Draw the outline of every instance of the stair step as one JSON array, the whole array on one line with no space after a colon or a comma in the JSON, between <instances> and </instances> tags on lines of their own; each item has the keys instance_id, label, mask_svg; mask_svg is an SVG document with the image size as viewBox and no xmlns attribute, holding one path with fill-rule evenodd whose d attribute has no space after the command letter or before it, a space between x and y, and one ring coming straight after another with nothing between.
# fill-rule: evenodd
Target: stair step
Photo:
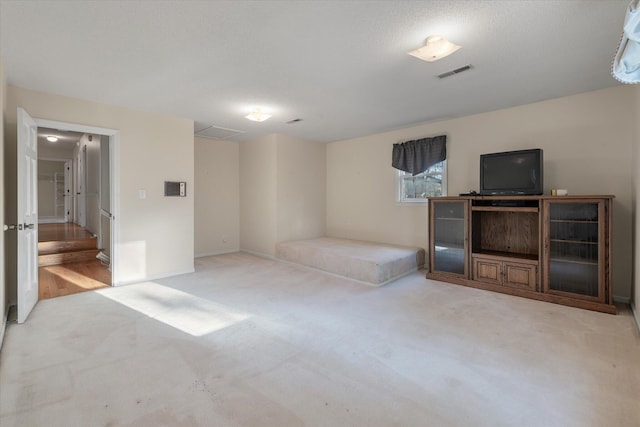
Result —
<instances>
[{"instance_id":1,"label":"stair step","mask_svg":"<svg viewBox=\"0 0 640 427\"><path fill-rule=\"evenodd\" d=\"M39 255L71 252L75 251L92 249L96 249L97 238L90 238L88 239L84 239L61 241L47 241L38 243L38 251Z\"/></svg>"},{"instance_id":2,"label":"stair step","mask_svg":"<svg viewBox=\"0 0 640 427\"><path fill-rule=\"evenodd\" d=\"M38 266L47 266L73 262L84 261L95 259L100 250L97 249L91 249L87 250L82 250L69 252L65 252L46 254L38 256Z\"/></svg>"}]
</instances>

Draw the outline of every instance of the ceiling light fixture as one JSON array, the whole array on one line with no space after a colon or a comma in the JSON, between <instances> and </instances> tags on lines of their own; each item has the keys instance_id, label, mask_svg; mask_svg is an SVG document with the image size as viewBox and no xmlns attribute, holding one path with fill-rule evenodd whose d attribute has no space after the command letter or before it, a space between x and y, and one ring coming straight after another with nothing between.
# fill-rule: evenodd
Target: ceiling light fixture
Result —
<instances>
[{"instance_id":1,"label":"ceiling light fixture","mask_svg":"<svg viewBox=\"0 0 640 427\"><path fill-rule=\"evenodd\" d=\"M432 35L427 38L423 47L409 52L409 54L422 60L430 62L436 61L449 55L458 50L461 46L452 43L442 36L440 35Z\"/></svg>"},{"instance_id":2,"label":"ceiling light fixture","mask_svg":"<svg viewBox=\"0 0 640 427\"><path fill-rule=\"evenodd\" d=\"M58 140L58 138L54 136L47 136L46 139L50 142L57 142Z\"/></svg>"},{"instance_id":3,"label":"ceiling light fixture","mask_svg":"<svg viewBox=\"0 0 640 427\"><path fill-rule=\"evenodd\" d=\"M245 117L250 120L260 122L264 121L268 119L272 116L263 112L262 112L260 108L255 108L251 113L246 116Z\"/></svg>"}]
</instances>

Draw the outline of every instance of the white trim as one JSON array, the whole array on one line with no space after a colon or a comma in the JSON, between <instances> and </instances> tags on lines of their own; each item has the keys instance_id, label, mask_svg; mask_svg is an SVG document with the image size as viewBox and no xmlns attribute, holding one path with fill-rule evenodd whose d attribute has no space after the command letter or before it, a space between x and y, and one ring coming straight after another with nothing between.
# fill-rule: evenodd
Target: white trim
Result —
<instances>
[{"instance_id":1,"label":"white trim","mask_svg":"<svg viewBox=\"0 0 640 427\"><path fill-rule=\"evenodd\" d=\"M2 348L3 342L7 325L8 325L8 318L11 305L8 304L6 307L5 312L2 319L2 324L0 327L0 351Z\"/></svg>"},{"instance_id":2,"label":"white trim","mask_svg":"<svg viewBox=\"0 0 640 427\"><path fill-rule=\"evenodd\" d=\"M255 256L272 260L279 261L280 259L270 255L250 250L244 249L240 249L239 253L240 252L247 253L247 254Z\"/></svg>"},{"instance_id":3,"label":"white trim","mask_svg":"<svg viewBox=\"0 0 640 427\"><path fill-rule=\"evenodd\" d=\"M194 257L195 259L205 257L219 255L227 254L232 253L236 253L240 251L237 247L236 249L227 250L223 251L209 252L210 253L196 254Z\"/></svg>"},{"instance_id":4,"label":"white trim","mask_svg":"<svg viewBox=\"0 0 640 427\"><path fill-rule=\"evenodd\" d=\"M632 302L630 305L634 320L639 333L640 333L640 316L634 304Z\"/></svg>"},{"instance_id":5,"label":"white trim","mask_svg":"<svg viewBox=\"0 0 640 427\"><path fill-rule=\"evenodd\" d=\"M39 155L38 160L52 161L65 162L72 160L72 158L62 158L44 157L40 157Z\"/></svg>"},{"instance_id":6,"label":"white trim","mask_svg":"<svg viewBox=\"0 0 640 427\"><path fill-rule=\"evenodd\" d=\"M119 285L118 257L120 244L120 229L119 225L120 211L120 194L119 155L120 131L118 130L52 120L33 118L38 127L43 127L73 131L89 134L104 135L109 137L110 160L111 198L111 212L113 216L111 227L112 232L111 241L111 260L110 267L112 274L112 286Z\"/></svg>"},{"instance_id":7,"label":"white trim","mask_svg":"<svg viewBox=\"0 0 640 427\"><path fill-rule=\"evenodd\" d=\"M150 281L158 280L171 277L187 274L195 273L195 268L186 270L174 272L163 274L148 276L127 281L124 281L120 283L115 284L111 285L115 287L118 286L122 286L139 283Z\"/></svg>"}]
</instances>

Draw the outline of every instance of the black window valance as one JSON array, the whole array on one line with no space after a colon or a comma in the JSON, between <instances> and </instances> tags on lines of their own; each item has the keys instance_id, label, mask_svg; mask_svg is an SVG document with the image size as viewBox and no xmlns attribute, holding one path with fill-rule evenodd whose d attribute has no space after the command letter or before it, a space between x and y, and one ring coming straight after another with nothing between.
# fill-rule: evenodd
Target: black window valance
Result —
<instances>
[{"instance_id":1,"label":"black window valance","mask_svg":"<svg viewBox=\"0 0 640 427\"><path fill-rule=\"evenodd\" d=\"M446 159L446 135L439 136L414 140L393 144L392 161L392 166L397 169L410 173L414 176L425 171L433 165Z\"/></svg>"}]
</instances>

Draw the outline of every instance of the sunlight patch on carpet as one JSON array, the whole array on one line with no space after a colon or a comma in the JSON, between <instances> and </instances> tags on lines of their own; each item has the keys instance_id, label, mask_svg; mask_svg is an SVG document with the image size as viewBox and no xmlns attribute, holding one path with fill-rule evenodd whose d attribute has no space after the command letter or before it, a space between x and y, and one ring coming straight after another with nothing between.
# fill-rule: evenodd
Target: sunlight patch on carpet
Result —
<instances>
[{"instance_id":1,"label":"sunlight patch on carpet","mask_svg":"<svg viewBox=\"0 0 640 427\"><path fill-rule=\"evenodd\" d=\"M112 300L172 327L193 336L202 336L222 329L249 318L248 314L231 309L221 304L178 290L152 282L145 282L117 288L112 288L95 291Z\"/></svg>"}]
</instances>

